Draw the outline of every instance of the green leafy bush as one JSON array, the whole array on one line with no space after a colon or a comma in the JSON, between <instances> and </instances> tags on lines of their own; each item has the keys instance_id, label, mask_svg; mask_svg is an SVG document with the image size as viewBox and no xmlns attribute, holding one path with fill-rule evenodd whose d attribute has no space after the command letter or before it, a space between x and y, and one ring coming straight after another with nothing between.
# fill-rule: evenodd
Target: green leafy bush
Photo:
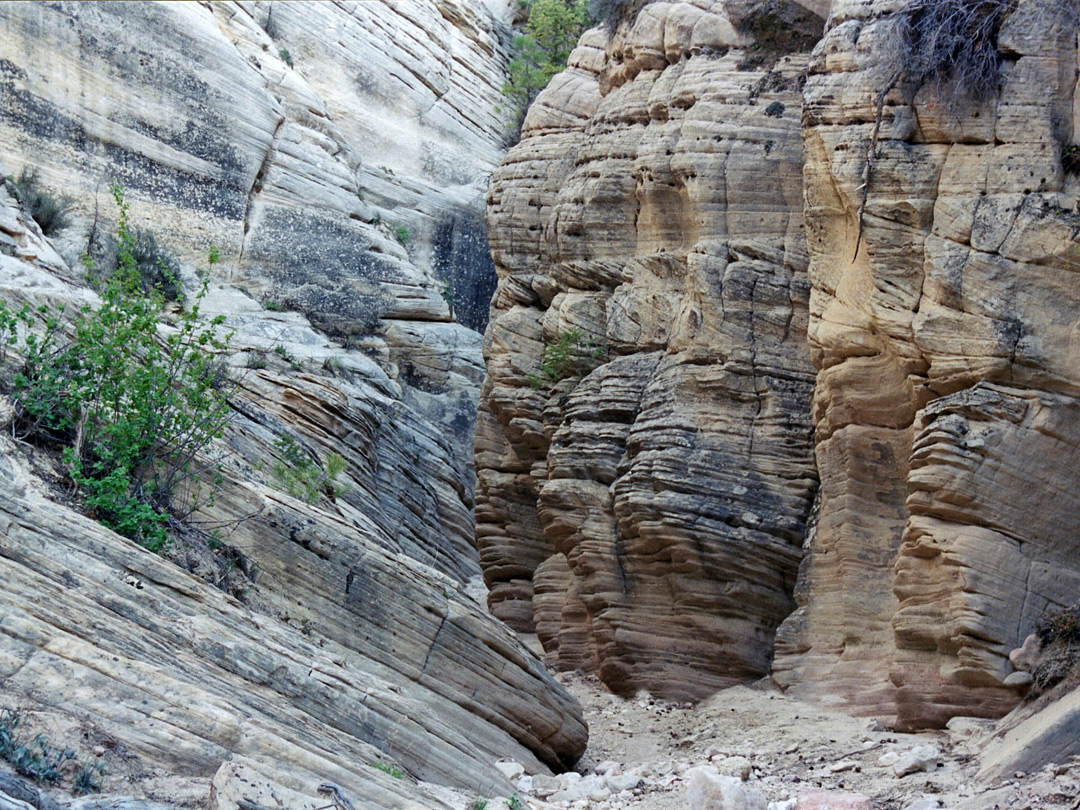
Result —
<instances>
[{"instance_id":1,"label":"green leafy bush","mask_svg":"<svg viewBox=\"0 0 1080 810\"><path fill-rule=\"evenodd\" d=\"M25 165L18 177L7 177L6 182L11 193L24 209L38 225L45 236L53 236L69 224L68 212L73 202L68 198L57 198L44 191L41 187L38 170Z\"/></svg>"},{"instance_id":2,"label":"green leafy bush","mask_svg":"<svg viewBox=\"0 0 1080 810\"><path fill-rule=\"evenodd\" d=\"M533 374L528 377L530 386L537 391L544 386L545 382L556 382L574 375L582 376L596 366L605 353L606 349L578 329L570 329L559 334L555 342L546 344L541 354L539 366L541 375Z\"/></svg>"},{"instance_id":3,"label":"green leafy bush","mask_svg":"<svg viewBox=\"0 0 1080 810\"><path fill-rule=\"evenodd\" d=\"M343 485L336 483L336 479L346 469L346 460L336 453L329 453L325 461L325 467L321 467L302 447L297 441L287 434L283 434L275 441L275 448L283 458L273 467L273 474L282 490L310 505L315 503L323 492L327 491L334 497L340 497L346 490Z\"/></svg>"},{"instance_id":4,"label":"green leafy bush","mask_svg":"<svg viewBox=\"0 0 1080 810\"><path fill-rule=\"evenodd\" d=\"M132 227L130 233L132 238L129 246L140 288L148 295L159 293L168 301L183 301L183 290L180 278L179 262L173 253L158 243L156 236L149 230ZM119 269L119 246L115 238L106 233L101 233L96 223L91 230L83 260L89 277L98 288Z\"/></svg>"},{"instance_id":5,"label":"green leafy bush","mask_svg":"<svg viewBox=\"0 0 1080 810\"><path fill-rule=\"evenodd\" d=\"M45 323L43 332L27 331L19 348L25 364L14 378L14 394L20 426L26 435L65 445L64 459L89 511L105 525L157 552L165 549L170 511L181 519L211 498L221 480L216 464L199 459L214 438L221 436L230 413L215 352L226 350L231 335L221 335L222 315L205 322L198 312L208 288L208 275L189 308L181 312L165 338L158 331L163 295L143 288L134 251L135 238L128 223L128 206L119 185L110 189L119 209L117 232L117 270L103 283L99 308L83 307L69 319L63 309L43 307L37 312ZM18 342L16 322L32 327L34 320L26 307L14 316L0 301L0 328L6 328L9 345ZM177 507L173 498L182 488L187 496L184 510ZM212 246L209 258L211 267L219 258Z\"/></svg>"}]
</instances>

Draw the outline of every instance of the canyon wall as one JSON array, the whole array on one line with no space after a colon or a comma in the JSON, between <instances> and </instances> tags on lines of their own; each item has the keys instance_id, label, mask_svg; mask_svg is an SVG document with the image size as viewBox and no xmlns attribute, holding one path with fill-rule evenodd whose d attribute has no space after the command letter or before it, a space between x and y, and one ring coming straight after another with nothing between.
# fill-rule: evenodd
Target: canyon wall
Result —
<instances>
[{"instance_id":1,"label":"canyon wall","mask_svg":"<svg viewBox=\"0 0 1080 810\"><path fill-rule=\"evenodd\" d=\"M493 760L508 755L538 773L571 765L585 749L586 732L579 707L514 635L475 602L466 585L480 572L473 546L471 444L480 371L480 335L451 319L445 270L484 276L476 257L485 178L502 153L503 124L495 109L506 61L498 4L444 0L432 3L65 3L0 5L0 175L35 169L45 190L71 200L71 225L49 240L6 190L0 191L0 297L9 304L93 305L97 300L78 256L115 228L110 182L124 185L134 223L178 255L189 294L213 242L222 253L200 312L225 316L232 343L221 358L230 389L231 419L211 453L222 466L222 488L162 560L80 514L56 452L11 440L12 402L0 397L0 693L0 704L21 709L40 729L84 729L67 741L88 757L90 740L103 743L107 791L233 809L243 798L271 809L325 807L319 784L334 781L357 808L444 807L416 785L422 779L493 795L513 791ZM289 495L278 469L288 461L283 439L320 471L337 455L345 469L306 499ZM9 352L0 372L8 382L17 359Z\"/></svg>"},{"instance_id":2,"label":"canyon wall","mask_svg":"<svg viewBox=\"0 0 1080 810\"><path fill-rule=\"evenodd\" d=\"M1012 670L1007 657L1046 609L1071 604L1080 592L1076 491L1080 368L1076 359L1078 177L1065 159L1076 137L1076 27L1067 5L1028 0L1006 17L997 42L1003 57L1000 88L981 104L946 86L911 87L902 79L885 97L876 161L867 179L864 169L877 111L875 102L895 71L895 29L886 15L897 3L834 2L829 30L815 52L805 93L806 215L812 285L810 339L819 372L813 402L822 510L795 592L800 607L778 634L776 678L792 692L840 701L855 711L894 718L901 727L937 726L955 714L997 716L1016 703L1019 694L1002 683Z\"/></svg>"},{"instance_id":3,"label":"canyon wall","mask_svg":"<svg viewBox=\"0 0 1080 810\"><path fill-rule=\"evenodd\" d=\"M745 5L718 2L649 4L611 29L596 28L583 37L566 72L555 78L529 111L521 138L494 176L488 198L488 227L499 279L485 342L487 369L477 434L477 539L493 612L521 631L535 629L556 667L595 670L608 687L627 695L642 687L669 698L693 698L768 671L774 629L794 607L791 595L816 486L809 406L814 374L806 341L808 286L802 212L801 78L822 20L791 2L761 26ZM553 371L549 347L561 344L570 361Z\"/></svg>"},{"instance_id":4,"label":"canyon wall","mask_svg":"<svg viewBox=\"0 0 1080 810\"><path fill-rule=\"evenodd\" d=\"M477 538L493 611L520 630L536 630L555 666L595 670L614 690L689 697L766 672L775 646L772 675L789 692L908 728L940 726L954 715L1001 716L1020 699L1008 658L1045 610L1074 602L1080 589L1077 555L1077 295L1076 20L1071 4L1027 0L1007 14L996 43L1001 53L1000 84L981 102L940 78L916 88L904 69L896 2L695 2L627 5L616 28L592 30L530 112L523 135L493 178L487 217L500 280L484 345L487 367L477 439ZM814 14L827 21L819 41Z\"/></svg>"}]
</instances>

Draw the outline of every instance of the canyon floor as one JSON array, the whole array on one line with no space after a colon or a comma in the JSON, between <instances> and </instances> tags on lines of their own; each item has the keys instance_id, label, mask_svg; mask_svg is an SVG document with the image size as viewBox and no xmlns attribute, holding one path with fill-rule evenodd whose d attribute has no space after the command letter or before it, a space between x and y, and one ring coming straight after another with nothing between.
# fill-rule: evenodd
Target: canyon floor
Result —
<instances>
[{"instance_id":1,"label":"canyon floor","mask_svg":"<svg viewBox=\"0 0 1080 810\"><path fill-rule=\"evenodd\" d=\"M520 781L519 806L509 797L488 798L486 810L510 808L589 808L593 810L753 810L755 803L703 804L690 798L689 770L711 763L720 773L745 778L743 788L761 793L771 810L1008 810L1051 810L1080 807L1080 762L1061 763L1034 774L1019 773L997 783L981 784L976 780L981 750L993 722L959 718L941 732L903 734L889 731L873 720L854 718L787 697L769 680L730 688L695 706L658 701L643 693L629 700L614 696L593 676L574 671L556 676L582 704L590 730L589 749L576 768L583 778L564 775L558 780L568 793L551 792L552 783L542 779ZM476 797L435 788L438 797L458 810L471 810ZM898 776L897 762L918 760L928 745L937 749L938 756L929 755L925 769ZM620 775L638 784L615 793Z\"/></svg>"}]
</instances>

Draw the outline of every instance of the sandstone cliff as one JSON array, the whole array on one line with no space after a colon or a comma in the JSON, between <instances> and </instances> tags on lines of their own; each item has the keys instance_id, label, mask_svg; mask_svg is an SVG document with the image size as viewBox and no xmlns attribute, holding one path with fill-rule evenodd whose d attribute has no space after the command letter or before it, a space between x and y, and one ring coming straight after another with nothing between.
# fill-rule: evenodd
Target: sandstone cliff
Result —
<instances>
[{"instance_id":1,"label":"sandstone cliff","mask_svg":"<svg viewBox=\"0 0 1080 810\"><path fill-rule=\"evenodd\" d=\"M617 691L692 696L767 671L777 623L797 604L776 635L773 676L789 691L908 728L940 726L953 715L1001 716L1019 700L1007 658L1046 609L1070 604L1079 592L1075 486L1077 366L1073 325L1077 308L1076 20L1070 4L1028 0L1009 12L997 38L1001 82L982 103L932 80L917 88L901 68L896 2L695 2L634 5L613 31L593 30L529 113L523 137L495 173L487 219L500 280L485 341L487 367L477 439L477 534L493 611L519 629L535 628L558 667L595 669ZM573 344L574 367L551 375L551 358ZM813 14L828 21L819 44ZM871 154L880 97L881 125Z\"/></svg>"},{"instance_id":2,"label":"sandstone cliff","mask_svg":"<svg viewBox=\"0 0 1080 810\"><path fill-rule=\"evenodd\" d=\"M801 572L796 597L801 606L778 634L776 678L796 694L838 699L857 712L895 718L900 727L938 726L954 715L998 716L1017 702L1018 694L1002 683L1012 670L1007 657L1047 608L1071 604L1080 590L1075 492L1079 370L1075 349L1078 178L1064 159L1076 137L1076 28L1066 5L1027 0L1006 17L997 42L1003 57L1000 91L985 103L950 99L942 89L899 85L885 97L878 155L866 188L865 216L858 218L876 99L898 66L888 60L892 3L834 2L829 30L815 52L806 89L806 210L812 287L810 337L818 372L814 401L817 459L822 481L820 518Z\"/></svg>"},{"instance_id":3,"label":"sandstone cliff","mask_svg":"<svg viewBox=\"0 0 1080 810\"><path fill-rule=\"evenodd\" d=\"M205 314L225 314L234 335L227 360L237 381L232 420L218 450L226 454L224 489L199 518L221 528L225 549L209 556L177 544L165 562L72 510L59 468L44 454L4 439L0 452L0 704L26 707L48 723L80 722L119 752L109 789L150 795L150 777L189 779L189 795L231 810L244 797L269 808L324 806L319 782L334 781L359 808L441 806L415 789L417 778L493 794L511 789L492 761L509 755L536 771L569 766L584 749L586 731L577 705L512 634L471 599L464 586L479 571L472 543L472 478L468 460L480 367L478 334L452 321L443 284L467 268L483 231L475 221L486 173L501 154L502 123L494 109L505 60L502 26L483 3L444 1L436 3L0 4L0 140L5 174L34 165L48 190L73 199L75 224L51 243L6 193L0 193L0 294L5 300L75 304L94 301L77 260L92 227L112 228L107 185L116 180L126 187L135 221L180 255L188 281L212 241L220 246L224 270L203 305ZM273 472L284 434L315 460L343 456L342 494L305 503L284 493ZM378 761L402 769L404 780L372 769Z\"/></svg>"},{"instance_id":4,"label":"sandstone cliff","mask_svg":"<svg viewBox=\"0 0 1080 810\"><path fill-rule=\"evenodd\" d=\"M768 671L773 631L794 606L791 594L816 485L809 408L813 374L806 337L808 287L802 213L801 77L822 21L798 4L782 3L763 21L754 4L717 2L648 4L610 31L598 28L585 35L566 70L541 94L527 116L522 137L492 179L487 222L500 279L485 340L487 371L477 435L477 539L493 612L520 630L535 628L557 667L595 669L608 687L625 694L643 687L668 697L696 697ZM561 344L581 357L566 374L545 372L545 348Z\"/></svg>"}]
</instances>

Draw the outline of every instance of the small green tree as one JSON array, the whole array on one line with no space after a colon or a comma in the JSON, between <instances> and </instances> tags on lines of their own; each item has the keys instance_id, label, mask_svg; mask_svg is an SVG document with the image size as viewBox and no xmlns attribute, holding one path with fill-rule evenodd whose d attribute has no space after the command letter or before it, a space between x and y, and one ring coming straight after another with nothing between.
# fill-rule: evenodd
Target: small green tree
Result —
<instances>
[{"instance_id":1,"label":"small green tree","mask_svg":"<svg viewBox=\"0 0 1080 810\"><path fill-rule=\"evenodd\" d=\"M110 188L119 210L117 230L117 267L102 286L100 307L84 306L67 321L63 308L37 310L46 325L41 333L29 330L35 321L27 306L15 315L0 301L0 330L7 331L9 345L19 343L19 323L25 333L19 348L25 365L14 375L14 396L23 433L65 445L64 459L88 509L105 525L157 552L167 545L166 527L175 496L182 487L190 496L185 510L174 510L182 518L211 497L220 480L217 465L199 459L214 438L222 436L230 411L215 353L226 349L231 335L221 335L222 315L205 322L198 312L210 283L207 274L190 307L180 313L172 330L162 337L158 330L163 293L144 289L135 253L135 240L121 186ZM209 264L218 263L217 249L210 247ZM199 486L209 477L209 494Z\"/></svg>"},{"instance_id":2,"label":"small green tree","mask_svg":"<svg viewBox=\"0 0 1080 810\"><path fill-rule=\"evenodd\" d=\"M515 101L520 117L554 75L565 69L570 54L589 20L587 0L529 0L528 5L528 19L524 32L513 40L514 55L509 64L509 77L501 92Z\"/></svg>"},{"instance_id":3,"label":"small green tree","mask_svg":"<svg viewBox=\"0 0 1080 810\"><path fill-rule=\"evenodd\" d=\"M531 388L538 391L548 383L554 383L574 375L582 376L600 364L606 350L604 346L598 343L578 329L573 328L560 333L554 342L546 343L540 356L539 369L543 376L536 374L529 374L528 379Z\"/></svg>"},{"instance_id":4,"label":"small green tree","mask_svg":"<svg viewBox=\"0 0 1080 810\"><path fill-rule=\"evenodd\" d=\"M345 471L348 462L338 453L329 453L325 460L325 468L321 467L303 448L297 441L287 434L281 434L275 442L275 449L281 454L282 460L276 463L273 468L274 477L281 488L292 496L301 500L310 505L314 504L323 492L329 492L335 499L346 492L346 486L337 483L338 476Z\"/></svg>"}]
</instances>

